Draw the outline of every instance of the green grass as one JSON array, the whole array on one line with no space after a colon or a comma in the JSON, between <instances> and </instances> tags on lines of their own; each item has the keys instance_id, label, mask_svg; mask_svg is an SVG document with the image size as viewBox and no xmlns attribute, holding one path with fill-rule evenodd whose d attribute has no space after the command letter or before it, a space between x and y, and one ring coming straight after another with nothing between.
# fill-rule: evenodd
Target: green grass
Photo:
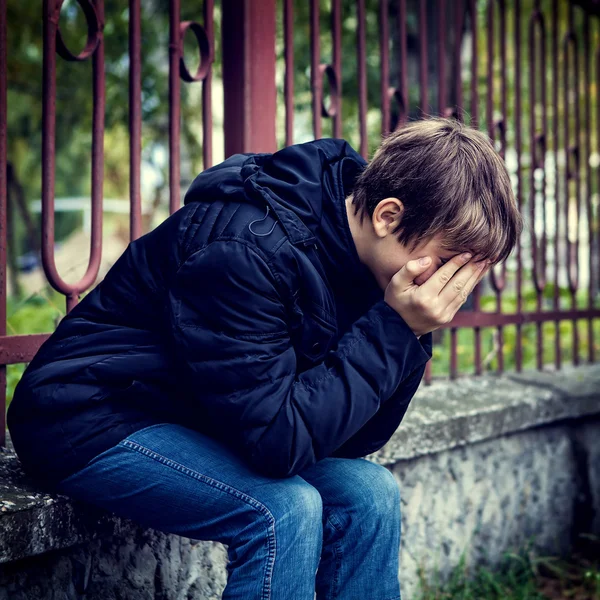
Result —
<instances>
[{"instance_id":1,"label":"green grass","mask_svg":"<svg viewBox=\"0 0 600 600\"><path fill-rule=\"evenodd\" d=\"M498 568L493 570L483 567L471 569L467 566L464 556L445 584L439 584L439 574L433 575L433 581L420 572L420 591L412 600L600 600L600 539L593 536L583 536L587 539L586 548L568 559L562 559L555 557L537 557L527 547L518 553L506 553Z\"/></svg>"}]
</instances>

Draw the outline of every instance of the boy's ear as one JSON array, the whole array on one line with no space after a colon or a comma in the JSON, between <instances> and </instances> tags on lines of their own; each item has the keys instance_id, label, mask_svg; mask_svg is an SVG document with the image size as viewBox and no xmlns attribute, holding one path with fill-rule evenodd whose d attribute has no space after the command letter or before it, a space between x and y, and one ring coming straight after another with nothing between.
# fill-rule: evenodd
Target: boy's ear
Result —
<instances>
[{"instance_id":1,"label":"boy's ear","mask_svg":"<svg viewBox=\"0 0 600 600\"><path fill-rule=\"evenodd\" d=\"M391 197L381 200L374 209L372 220L375 233L378 237L384 237L389 234L397 227L401 220L404 208L402 203L398 198Z\"/></svg>"}]
</instances>

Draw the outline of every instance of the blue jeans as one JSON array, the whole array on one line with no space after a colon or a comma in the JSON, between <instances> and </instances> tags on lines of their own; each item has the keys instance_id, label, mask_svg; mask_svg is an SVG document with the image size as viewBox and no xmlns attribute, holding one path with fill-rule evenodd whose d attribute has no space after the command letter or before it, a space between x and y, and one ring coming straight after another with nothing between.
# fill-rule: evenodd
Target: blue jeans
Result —
<instances>
[{"instance_id":1,"label":"blue jeans","mask_svg":"<svg viewBox=\"0 0 600 600\"><path fill-rule=\"evenodd\" d=\"M398 483L386 468L364 459L327 458L289 478L277 479L264 476L250 469L239 456L214 439L181 425L164 423L143 428L93 459L82 469L60 482L58 491L76 499L88 502L151 528L199 540L219 541L228 546L227 584L222 598L229 600L314 600L315 594L319 600L396 600L400 598L398 571L400 535L400 501Z\"/></svg>"}]
</instances>

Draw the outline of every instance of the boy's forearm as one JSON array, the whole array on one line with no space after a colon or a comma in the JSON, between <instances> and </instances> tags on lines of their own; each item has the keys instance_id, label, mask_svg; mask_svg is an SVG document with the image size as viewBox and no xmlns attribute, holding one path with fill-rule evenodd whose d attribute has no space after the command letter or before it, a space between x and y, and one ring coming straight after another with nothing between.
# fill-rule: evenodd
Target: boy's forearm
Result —
<instances>
[{"instance_id":1,"label":"boy's forearm","mask_svg":"<svg viewBox=\"0 0 600 600\"><path fill-rule=\"evenodd\" d=\"M398 428L414 395L420 384L425 370L425 365L417 369L401 384L393 395L384 403L376 414L359 430L343 444L331 454L332 457L349 458L355 458L362 457L377 451L386 444Z\"/></svg>"},{"instance_id":2,"label":"boy's forearm","mask_svg":"<svg viewBox=\"0 0 600 600\"><path fill-rule=\"evenodd\" d=\"M411 400L419 386L423 376L426 364L418 368L407 378L402 382L391 397L385 401L375 415L359 430L331 455L338 457L354 458L364 456L378 450L387 443L400 424ZM432 342L432 333L417 337L422 338L421 343L425 351L431 354Z\"/></svg>"}]
</instances>

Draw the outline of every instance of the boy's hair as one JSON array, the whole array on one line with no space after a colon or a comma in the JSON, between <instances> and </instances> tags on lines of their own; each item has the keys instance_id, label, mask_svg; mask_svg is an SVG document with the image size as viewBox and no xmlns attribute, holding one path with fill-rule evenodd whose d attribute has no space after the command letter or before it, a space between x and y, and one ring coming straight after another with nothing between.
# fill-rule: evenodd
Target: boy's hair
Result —
<instances>
[{"instance_id":1,"label":"boy's hair","mask_svg":"<svg viewBox=\"0 0 600 600\"><path fill-rule=\"evenodd\" d=\"M455 252L469 251L482 259L490 259L495 263L501 262L509 256L520 235L523 225L504 161L495 150L489 137L485 133L468 126L453 118L431 117L408 123L386 137L376 152L372 160L356 180L352 201L361 223L366 214L371 217L379 201L389 197L398 198L404 205L401 221L394 231L400 241L413 251L422 242L427 241L436 234L441 234L444 248Z\"/></svg>"}]
</instances>

